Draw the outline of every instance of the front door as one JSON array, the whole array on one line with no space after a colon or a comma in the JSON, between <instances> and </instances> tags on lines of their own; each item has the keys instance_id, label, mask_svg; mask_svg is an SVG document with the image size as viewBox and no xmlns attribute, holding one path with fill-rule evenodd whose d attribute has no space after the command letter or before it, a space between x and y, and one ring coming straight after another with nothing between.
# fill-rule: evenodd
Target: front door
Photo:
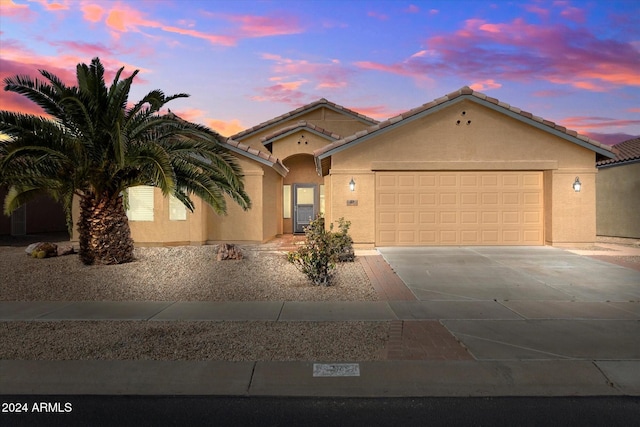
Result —
<instances>
[{"instance_id":1,"label":"front door","mask_svg":"<svg viewBox=\"0 0 640 427\"><path fill-rule=\"evenodd\" d=\"M314 184L293 184L293 194L294 192L293 203L294 210L293 221L293 229L294 233L303 233L305 228L315 217L317 213L316 202L316 190L317 186Z\"/></svg>"}]
</instances>

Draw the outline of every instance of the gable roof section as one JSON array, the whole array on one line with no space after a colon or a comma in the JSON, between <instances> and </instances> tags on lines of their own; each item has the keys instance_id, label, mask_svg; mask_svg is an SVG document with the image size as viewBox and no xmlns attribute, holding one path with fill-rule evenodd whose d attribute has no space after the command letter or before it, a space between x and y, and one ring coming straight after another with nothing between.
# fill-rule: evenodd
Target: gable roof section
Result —
<instances>
[{"instance_id":1,"label":"gable roof section","mask_svg":"<svg viewBox=\"0 0 640 427\"><path fill-rule=\"evenodd\" d=\"M640 137L621 142L612 146L612 147L617 153L616 157L612 159L608 159L597 162L597 167L600 168L614 166L619 166L625 164L640 162Z\"/></svg>"},{"instance_id":2,"label":"gable roof section","mask_svg":"<svg viewBox=\"0 0 640 427\"><path fill-rule=\"evenodd\" d=\"M436 112L464 100L470 100L557 136L591 150L607 158L613 158L615 155L610 147L557 124L539 117L479 92L473 90L467 86L421 106L413 109L344 138L315 151L317 171L322 171L322 161L333 154L365 141L374 136L403 125L414 120Z\"/></svg>"},{"instance_id":3,"label":"gable roof section","mask_svg":"<svg viewBox=\"0 0 640 427\"><path fill-rule=\"evenodd\" d=\"M261 138L261 142L265 145L292 134L301 130L305 130L324 138L328 140L338 140L343 137L306 121L302 120L293 125L282 128L266 136Z\"/></svg>"},{"instance_id":4,"label":"gable roof section","mask_svg":"<svg viewBox=\"0 0 640 427\"><path fill-rule=\"evenodd\" d=\"M245 144L243 144L228 137L227 141L220 143L226 148L235 153L273 168L277 172L282 176L286 176L289 171L279 159L268 153L252 148Z\"/></svg>"},{"instance_id":5,"label":"gable roof section","mask_svg":"<svg viewBox=\"0 0 640 427\"><path fill-rule=\"evenodd\" d=\"M262 123L231 136L232 139L239 141L257 132L274 127L283 121L293 119L300 116L321 108L327 108L334 111L348 115L358 120L367 124L373 125L379 123L376 120L331 102L323 98L311 103Z\"/></svg>"}]
</instances>

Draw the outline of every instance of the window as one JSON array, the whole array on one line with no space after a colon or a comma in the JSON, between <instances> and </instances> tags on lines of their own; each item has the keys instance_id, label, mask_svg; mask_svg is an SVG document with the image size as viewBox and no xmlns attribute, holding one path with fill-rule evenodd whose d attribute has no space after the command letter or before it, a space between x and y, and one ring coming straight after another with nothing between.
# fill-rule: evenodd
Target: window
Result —
<instances>
[{"instance_id":1,"label":"window","mask_svg":"<svg viewBox=\"0 0 640 427\"><path fill-rule=\"evenodd\" d=\"M187 219L187 210L183 203L173 195L169 195L169 219L173 221L183 221Z\"/></svg>"},{"instance_id":2,"label":"window","mask_svg":"<svg viewBox=\"0 0 640 427\"><path fill-rule=\"evenodd\" d=\"M291 185L283 185L283 218L287 219L291 218L291 208L292 204L291 197Z\"/></svg>"},{"instance_id":3,"label":"window","mask_svg":"<svg viewBox=\"0 0 640 427\"><path fill-rule=\"evenodd\" d=\"M154 212L153 208L154 202L154 187L150 186L136 186L128 189L128 199L129 207L126 213L130 221L154 221Z\"/></svg>"},{"instance_id":4,"label":"window","mask_svg":"<svg viewBox=\"0 0 640 427\"><path fill-rule=\"evenodd\" d=\"M324 215L325 213L325 187L322 183L319 186L319 212Z\"/></svg>"}]
</instances>

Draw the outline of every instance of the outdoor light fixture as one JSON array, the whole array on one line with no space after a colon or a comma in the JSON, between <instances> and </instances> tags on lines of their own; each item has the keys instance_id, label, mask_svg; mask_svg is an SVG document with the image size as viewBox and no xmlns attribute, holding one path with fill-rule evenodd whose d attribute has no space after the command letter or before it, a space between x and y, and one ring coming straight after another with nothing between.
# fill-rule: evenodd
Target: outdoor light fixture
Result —
<instances>
[{"instance_id":1,"label":"outdoor light fixture","mask_svg":"<svg viewBox=\"0 0 640 427\"><path fill-rule=\"evenodd\" d=\"M352 192L355 190L355 182L353 178L354 177L352 177L349 183L349 187Z\"/></svg>"},{"instance_id":2,"label":"outdoor light fixture","mask_svg":"<svg viewBox=\"0 0 640 427\"><path fill-rule=\"evenodd\" d=\"M580 192L581 188L581 183L579 179L579 177L576 177L574 182L573 184L573 188L575 192Z\"/></svg>"}]
</instances>

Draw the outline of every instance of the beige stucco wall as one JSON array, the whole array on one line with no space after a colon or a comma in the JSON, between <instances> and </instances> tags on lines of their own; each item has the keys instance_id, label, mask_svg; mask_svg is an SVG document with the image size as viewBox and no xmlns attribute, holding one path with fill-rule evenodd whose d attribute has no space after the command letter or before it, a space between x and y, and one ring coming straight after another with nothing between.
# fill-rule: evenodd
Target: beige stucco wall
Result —
<instances>
[{"instance_id":1,"label":"beige stucco wall","mask_svg":"<svg viewBox=\"0 0 640 427\"><path fill-rule=\"evenodd\" d=\"M263 230L262 241L266 241L278 235L283 233L282 224L282 176L280 175L271 168L265 168L265 174L263 178L263 186L262 190L263 196Z\"/></svg>"},{"instance_id":2,"label":"beige stucco wall","mask_svg":"<svg viewBox=\"0 0 640 427\"><path fill-rule=\"evenodd\" d=\"M337 153L332 156L331 175L331 215L328 219L335 222L341 215L352 222L352 235L356 243L366 244L375 241L375 182L373 173L378 170L545 170L545 239L548 244L586 243L595 241L595 153L587 149L483 106L466 100L442 110L412 121ZM576 176L580 177L583 185L581 193L573 192L572 183ZM356 183L356 192L350 194L347 184L352 175ZM359 206L346 206L346 200L356 198Z\"/></svg>"},{"instance_id":3,"label":"beige stucco wall","mask_svg":"<svg viewBox=\"0 0 640 427\"><path fill-rule=\"evenodd\" d=\"M596 179L597 193L597 205L596 209L597 221L597 235L633 238L640 238L640 162L612 167L600 168Z\"/></svg>"},{"instance_id":4,"label":"beige stucco wall","mask_svg":"<svg viewBox=\"0 0 640 427\"><path fill-rule=\"evenodd\" d=\"M243 170L245 189L251 200L252 206L250 210L245 211L229 198L225 196L227 201L227 215L218 215L210 208L206 217L207 243L222 242L260 242L263 238L263 179L265 172L262 165L244 158L239 158L238 162Z\"/></svg>"},{"instance_id":5,"label":"beige stucco wall","mask_svg":"<svg viewBox=\"0 0 640 427\"><path fill-rule=\"evenodd\" d=\"M185 245L191 244L196 245L202 244L206 240L204 232L204 204L200 198L192 196L195 207L193 214L187 209L186 220L170 220L169 209L169 198L163 196L161 190L154 188L154 221L135 221L129 220L132 237L137 246Z\"/></svg>"},{"instance_id":6,"label":"beige stucco wall","mask_svg":"<svg viewBox=\"0 0 640 427\"><path fill-rule=\"evenodd\" d=\"M169 198L163 196L160 189L154 188L154 196L153 221L141 221L129 220L131 235L136 246L159 246L182 245L200 245L206 241L205 224L206 215L205 210L210 209L199 197L191 196L195 206L194 212L186 211L186 220L170 220L169 209ZM77 223L79 216L79 202L76 196L73 205L72 213L74 220L74 234L71 241L78 241Z\"/></svg>"},{"instance_id":7,"label":"beige stucco wall","mask_svg":"<svg viewBox=\"0 0 640 427\"><path fill-rule=\"evenodd\" d=\"M323 147L332 142L334 140L320 136L307 130L302 129L290 135L280 138L273 142L271 153L277 158L284 161L290 157L299 154L307 154L311 155L314 151Z\"/></svg>"}]
</instances>

